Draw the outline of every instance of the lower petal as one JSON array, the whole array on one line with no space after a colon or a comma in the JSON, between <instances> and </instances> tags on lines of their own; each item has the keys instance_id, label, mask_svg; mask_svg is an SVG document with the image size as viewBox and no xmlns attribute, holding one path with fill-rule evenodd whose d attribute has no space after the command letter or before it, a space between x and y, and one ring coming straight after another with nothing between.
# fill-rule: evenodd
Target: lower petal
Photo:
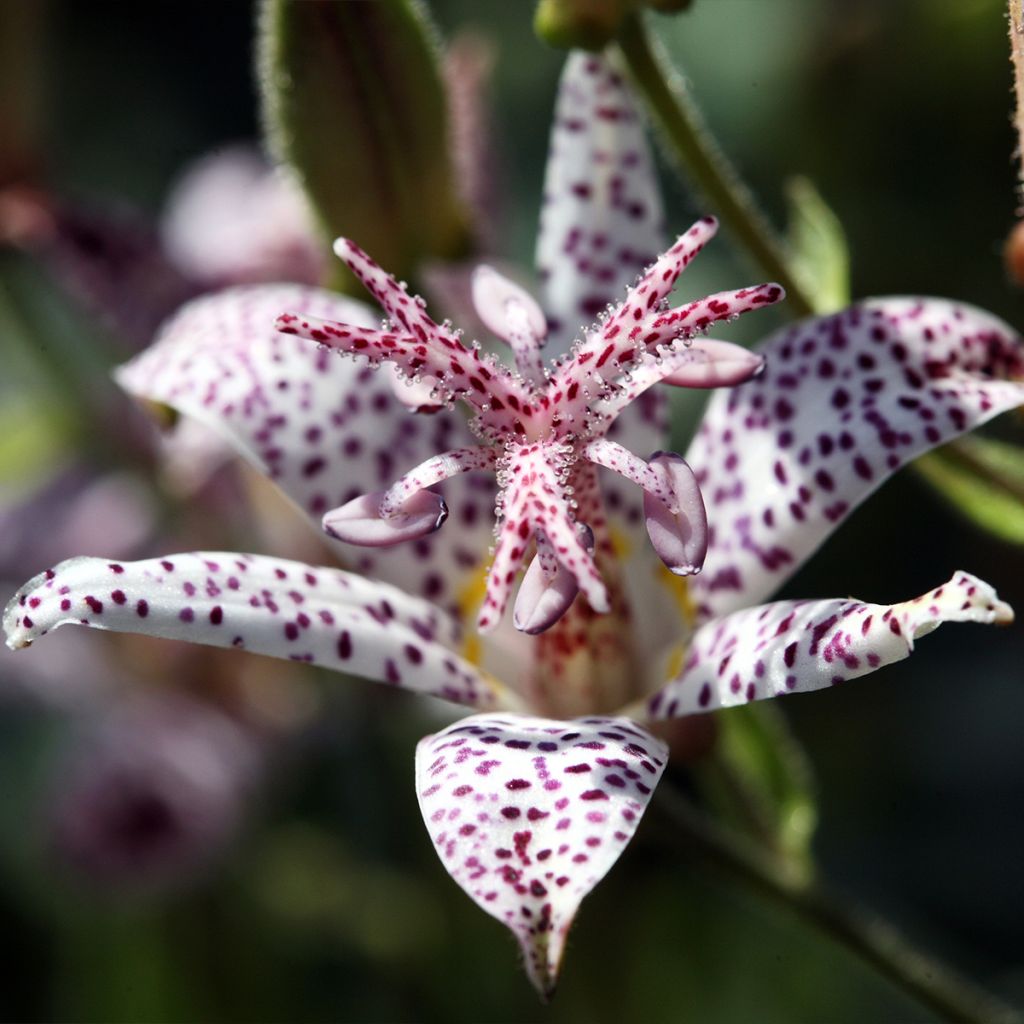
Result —
<instances>
[{"instance_id":1,"label":"lower petal","mask_svg":"<svg viewBox=\"0 0 1024 1024\"><path fill-rule=\"evenodd\" d=\"M966 573L958 572L951 580L919 598L889 606L846 600L780 602L747 609L707 623L696 632L683 670L647 701L646 712L651 719L663 719L704 712L795 692L820 689L873 672L884 665L906 658L914 648L914 641L946 622L1009 623L1014 615L1009 606L1001 602L991 586Z\"/></svg>"},{"instance_id":2,"label":"lower petal","mask_svg":"<svg viewBox=\"0 0 1024 1024\"><path fill-rule=\"evenodd\" d=\"M518 938L532 983L544 997L554 990L567 933L581 901L610 869L634 834L667 759L667 747L627 718L591 718L563 721L513 715L476 715L420 741L416 756L416 782L422 815L447 871L481 908L508 926Z\"/></svg>"},{"instance_id":3,"label":"lower petal","mask_svg":"<svg viewBox=\"0 0 1024 1024\"><path fill-rule=\"evenodd\" d=\"M23 648L57 627L69 623L250 651L286 659L315 664L479 708L503 706L497 683L451 651L458 638L458 627L437 607L386 585L343 572L280 559L221 552L201 552L123 563L96 558L72 558L30 580L8 604L3 619L9 648Z\"/></svg>"}]
</instances>

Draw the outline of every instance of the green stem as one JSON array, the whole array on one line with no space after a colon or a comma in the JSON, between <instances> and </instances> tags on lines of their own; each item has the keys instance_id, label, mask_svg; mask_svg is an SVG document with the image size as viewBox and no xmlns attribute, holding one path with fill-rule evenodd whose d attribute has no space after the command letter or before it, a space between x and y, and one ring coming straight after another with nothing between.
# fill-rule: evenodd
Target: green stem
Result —
<instances>
[{"instance_id":1,"label":"green stem","mask_svg":"<svg viewBox=\"0 0 1024 1024\"><path fill-rule=\"evenodd\" d=\"M687 799L664 783L659 789L659 805L672 824L674 833L684 835L688 848L706 858L710 864L733 875L789 909L856 954L909 995L915 997L946 1020L971 1024L1022 1024L1019 1012L916 948L881 916L850 905L825 885L800 871L789 870L785 862L747 843L696 809Z\"/></svg>"},{"instance_id":2,"label":"green stem","mask_svg":"<svg viewBox=\"0 0 1024 1024\"><path fill-rule=\"evenodd\" d=\"M1012 61L1014 69L1014 95L1015 99L1014 124L1017 135L1017 145L1016 154L1019 164L1018 197L1019 203L1017 211L1018 215L1024 214L1024 7L1018 2L1010 1L1008 5L1009 37Z\"/></svg>"},{"instance_id":3,"label":"green stem","mask_svg":"<svg viewBox=\"0 0 1024 1024\"><path fill-rule=\"evenodd\" d=\"M752 195L706 128L699 110L679 76L672 70L664 56L653 48L640 17L632 14L625 22L617 42L636 89L660 128L671 149L727 228L763 272L786 288L788 299L786 307L796 318L813 315L813 303L791 272L782 245L768 221L758 208Z\"/></svg>"}]
</instances>

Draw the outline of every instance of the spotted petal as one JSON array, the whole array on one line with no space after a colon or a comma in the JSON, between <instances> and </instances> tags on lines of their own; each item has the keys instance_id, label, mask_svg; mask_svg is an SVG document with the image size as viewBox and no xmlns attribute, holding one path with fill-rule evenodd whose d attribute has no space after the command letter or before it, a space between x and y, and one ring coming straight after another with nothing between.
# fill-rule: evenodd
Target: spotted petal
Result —
<instances>
[{"instance_id":1,"label":"spotted petal","mask_svg":"<svg viewBox=\"0 0 1024 1024\"><path fill-rule=\"evenodd\" d=\"M581 325L591 324L605 308L622 300L627 289L665 248L662 206L651 151L625 81L603 57L576 51L568 57L562 77L551 135L536 258L546 308L554 330L545 352L563 353ZM649 579L655 562L643 537L642 492L613 473L601 470L601 490L621 556L642 559L625 573L627 584ZM654 388L637 398L613 423L607 437L633 451L646 452L664 448L668 440L663 391ZM642 587L633 599L647 605L650 588Z\"/></svg>"},{"instance_id":2,"label":"spotted petal","mask_svg":"<svg viewBox=\"0 0 1024 1024\"><path fill-rule=\"evenodd\" d=\"M536 259L552 330L551 349L554 354L565 350L582 325L590 325L609 305L622 300L624 290L662 252L662 210L653 163L640 121L622 77L601 56L576 52L569 56L562 76L550 142Z\"/></svg>"},{"instance_id":3,"label":"spotted petal","mask_svg":"<svg viewBox=\"0 0 1024 1024\"><path fill-rule=\"evenodd\" d=\"M782 602L746 609L706 624L696 632L683 670L647 703L647 714L656 720L732 706L794 692L820 689L872 672L882 666L909 657L916 640L946 622L1009 623L1014 614L989 585L961 571L948 582L918 598L887 607L850 599Z\"/></svg>"},{"instance_id":4,"label":"spotted petal","mask_svg":"<svg viewBox=\"0 0 1024 1024\"><path fill-rule=\"evenodd\" d=\"M808 320L771 336L759 350L766 359L765 373L740 387L714 395L687 458L700 480L711 526L710 546L703 574L693 585L704 614L716 615L762 600L790 576L848 513L899 467L918 455L1024 401L1024 343L1010 327L983 311L941 299L871 299L833 316Z\"/></svg>"},{"instance_id":5,"label":"spotted petal","mask_svg":"<svg viewBox=\"0 0 1024 1024\"><path fill-rule=\"evenodd\" d=\"M530 980L545 997L554 989L568 930L581 901L611 868L634 833L667 759L667 747L627 718L591 718L563 721L513 715L476 715L420 741L416 757L416 785L424 820L447 871L480 907L512 929L521 946Z\"/></svg>"},{"instance_id":6,"label":"spotted petal","mask_svg":"<svg viewBox=\"0 0 1024 1024\"><path fill-rule=\"evenodd\" d=\"M319 525L324 513L361 495L388 487L397 476L434 454L473 440L461 416L444 411L429 417L413 416L394 398L391 376L273 330L274 319L287 308L372 327L377 318L366 306L322 290L291 285L231 289L186 305L163 329L154 346L118 371L119 382L135 395L167 404L222 433L248 458L267 473ZM354 569L394 583L453 608L487 553L493 516L493 482L473 475L446 482L441 489L457 529L443 530L395 552L338 546L341 556Z\"/></svg>"},{"instance_id":7,"label":"spotted petal","mask_svg":"<svg viewBox=\"0 0 1024 1024\"><path fill-rule=\"evenodd\" d=\"M221 552L176 554L166 558L122 563L96 558L73 558L30 580L9 603L3 617L8 647L21 648L62 625L70 623L238 649L324 666L479 708L502 706L497 685L451 650L458 639L458 626L428 601L409 596L396 588L333 569L317 568L286 560Z\"/></svg>"}]
</instances>

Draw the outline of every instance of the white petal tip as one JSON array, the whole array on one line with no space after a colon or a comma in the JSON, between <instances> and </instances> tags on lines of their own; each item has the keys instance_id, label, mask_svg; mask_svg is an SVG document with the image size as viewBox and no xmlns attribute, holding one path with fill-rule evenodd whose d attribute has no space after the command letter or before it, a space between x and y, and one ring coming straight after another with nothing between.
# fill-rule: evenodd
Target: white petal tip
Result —
<instances>
[{"instance_id":1,"label":"white petal tip","mask_svg":"<svg viewBox=\"0 0 1024 1024\"><path fill-rule=\"evenodd\" d=\"M550 938L547 945L541 948L536 948L534 939L528 937L520 939L526 972L530 982L545 1005L549 1004L553 999L557 989L565 938L561 936L557 951L553 950L554 937Z\"/></svg>"}]
</instances>

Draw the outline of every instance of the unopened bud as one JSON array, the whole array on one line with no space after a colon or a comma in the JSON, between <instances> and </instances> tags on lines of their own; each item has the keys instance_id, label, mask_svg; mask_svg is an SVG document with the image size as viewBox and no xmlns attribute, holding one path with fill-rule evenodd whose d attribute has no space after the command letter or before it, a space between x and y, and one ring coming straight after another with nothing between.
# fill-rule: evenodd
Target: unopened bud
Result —
<instances>
[{"instance_id":1,"label":"unopened bud","mask_svg":"<svg viewBox=\"0 0 1024 1024\"><path fill-rule=\"evenodd\" d=\"M540 0L534 16L534 29L538 36L551 46L564 49L579 49L599 51L618 36L624 18L636 5L634 0Z\"/></svg>"}]
</instances>

